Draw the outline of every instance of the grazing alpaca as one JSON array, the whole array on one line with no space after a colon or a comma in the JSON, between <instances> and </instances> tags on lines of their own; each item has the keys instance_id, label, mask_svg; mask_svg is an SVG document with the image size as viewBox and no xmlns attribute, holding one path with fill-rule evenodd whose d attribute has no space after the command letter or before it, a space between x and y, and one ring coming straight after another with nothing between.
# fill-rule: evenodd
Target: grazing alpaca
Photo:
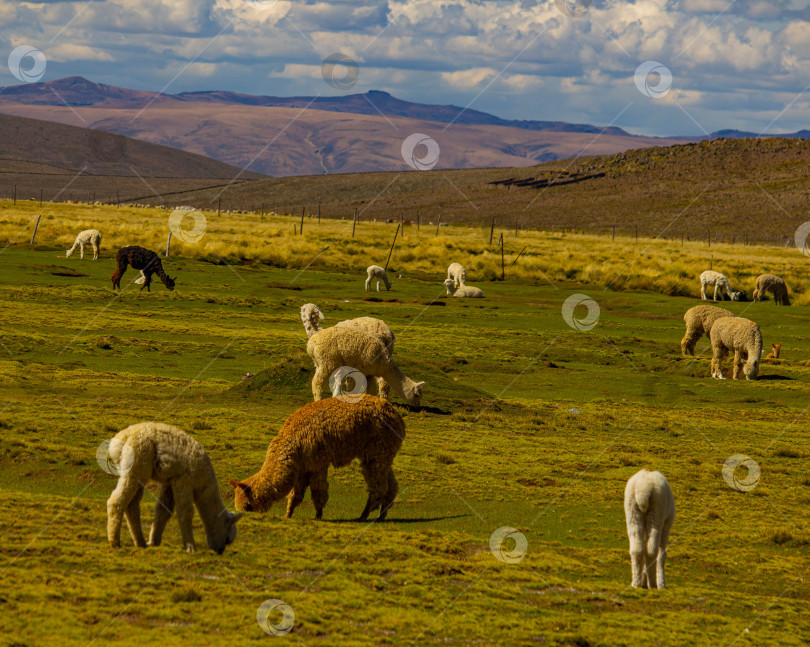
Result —
<instances>
[{"instance_id":1,"label":"grazing alpaca","mask_svg":"<svg viewBox=\"0 0 810 647\"><path fill-rule=\"evenodd\" d=\"M643 469L629 479L625 491L624 504L631 560L632 578L632 586L636 588L665 588L664 569L668 539L675 515L675 507L673 493L665 477L659 472L651 472Z\"/></svg>"},{"instance_id":2,"label":"grazing alpaca","mask_svg":"<svg viewBox=\"0 0 810 647\"><path fill-rule=\"evenodd\" d=\"M360 331L337 326L321 330L310 338L307 347L307 353L313 360L315 367L315 374L312 381L312 390L315 402L320 400L331 375L340 367L351 367L365 376L381 377L409 404L415 407L420 406L424 382L415 382L403 374L394 361L389 351L381 341ZM369 392L376 386L375 381L368 381Z\"/></svg>"},{"instance_id":3,"label":"grazing alpaca","mask_svg":"<svg viewBox=\"0 0 810 647\"><path fill-rule=\"evenodd\" d=\"M448 278L444 282L447 289L447 294L458 298L462 297L471 298L481 298L484 296L482 290L476 287L464 285L457 287L454 285L453 280Z\"/></svg>"},{"instance_id":4,"label":"grazing alpaca","mask_svg":"<svg viewBox=\"0 0 810 647\"><path fill-rule=\"evenodd\" d=\"M731 291L729 283L727 279L723 274L711 270L707 270L702 273L700 277L701 285L701 295L703 300L707 300L707 298L705 290L707 286L714 286L713 300L717 302L718 291L720 292L721 300L724 300L727 295L731 301L740 301L743 296L741 292L737 292Z\"/></svg>"},{"instance_id":5,"label":"grazing alpaca","mask_svg":"<svg viewBox=\"0 0 810 647\"><path fill-rule=\"evenodd\" d=\"M393 354L395 337L392 331L382 320L370 317L360 317L337 323L335 327L357 330L375 338L382 342L391 355ZM301 309L301 317L308 339L322 330L320 323L324 318L323 314L315 304L305 304ZM380 377L366 376L367 381L371 379L376 379L379 396L388 401L390 394L390 388L386 381Z\"/></svg>"},{"instance_id":6,"label":"grazing alpaca","mask_svg":"<svg viewBox=\"0 0 810 647\"><path fill-rule=\"evenodd\" d=\"M779 359L782 343L781 341L777 344L772 344L772 352L767 355L765 359Z\"/></svg>"},{"instance_id":7,"label":"grazing alpaca","mask_svg":"<svg viewBox=\"0 0 810 647\"><path fill-rule=\"evenodd\" d=\"M264 462L259 472L241 481L229 481L235 488L235 506L237 510L263 512L289 493L285 517L290 518L309 486L317 518L321 519L328 496L328 466L341 467L349 465L355 458L359 459L368 488L368 500L359 520L365 520L372 511L380 507L379 521L384 519L398 492L398 486L392 466L405 436L404 422L391 404L373 396L363 395L360 400L348 402L333 398L308 404L294 412L285 422L274 439L270 442Z\"/></svg>"},{"instance_id":8,"label":"grazing alpaca","mask_svg":"<svg viewBox=\"0 0 810 647\"><path fill-rule=\"evenodd\" d=\"M150 481L161 483L148 545L159 546L166 523L175 510L186 550L192 552L196 550L192 529L193 512L196 507L204 525L208 547L220 554L236 539L236 523L242 515L229 513L223 504L212 465L204 450L196 440L177 427L154 422L144 422L125 428L112 439L109 446L109 456L119 468L119 480L107 503L108 518L107 529L108 540L112 548L120 548L120 531L124 514L133 540L137 547L146 547L140 520L140 503L145 486Z\"/></svg>"},{"instance_id":9,"label":"grazing alpaca","mask_svg":"<svg viewBox=\"0 0 810 647\"><path fill-rule=\"evenodd\" d=\"M154 252L138 246L128 246L120 249L116 255L116 269L111 278L113 285L113 289L120 288L120 281L129 263L134 269L141 270L143 282L141 290L145 287L150 292L151 278L153 273L157 274L167 289L171 291L175 286L175 280L171 278L165 273L158 255ZM140 278L135 282L141 282Z\"/></svg>"},{"instance_id":10,"label":"grazing alpaca","mask_svg":"<svg viewBox=\"0 0 810 647\"><path fill-rule=\"evenodd\" d=\"M370 291L372 282L376 278L376 283L377 291L380 292L380 281L384 282L387 290L391 290L391 284L387 276L387 273L385 269L376 265L372 265L367 268L367 279L365 282L365 291Z\"/></svg>"},{"instance_id":11,"label":"grazing alpaca","mask_svg":"<svg viewBox=\"0 0 810 647\"><path fill-rule=\"evenodd\" d=\"M101 233L95 229L91 229L80 232L77 236L73 245L70 249L66 250L65 258L69 258L78 246L80 250L80 259L83 259L86 245L91 245L93 250L93 260L97 260L99 255L101 240Z\"/></svg>"},{"instance_id":12,"label":"grazing alpaca","mask_svg":"<svg viewBox=\"0 0 810 647\"><path fill-rule=\"evenodd\" d=\"M791 305L789 299L787 286L782 278L772 274L763 274L758 277L756 281L756 288L753 295L753 300L756 301L762 299L767 291L772 292L775 305Z\"/></svg>"},{"instance_id":13,"label":"grazing alpaca","mask_svg":"<svg viewBox=\"0 0 810 647\"><path fill-rule=\"evenodd\" d=\"M722 372L722 362L729 351L735 351L734 360L733 379L738 379L741 369L748 380L757 378L762 348L762 336L759 326L754 322L741 317L728 317L717 320L712 327L710 335L713 352L713 356L711 364L711 374L713 378L724 379Z\"/></svg>"},{"instance_id":14,"label":"grazing alpaca","mask_svg":"<svg viewBox=\"0 0 810 647\"><path fill-rule=\"evenodd\" d=\"M448 268L448 272L447 279L453 281L453 285L457 288L465 285L466 281L466 270L460 263L452 263ZM452 293L448 290L447 295Z\"/></svg>"},{"instance_id":15,"label":"grazing alpaca","mask_svg":"<svg viewBox=\"0 0 810 647\"><path fill-rule=\"evenodd\" d=\"M710 338L711 329L715 321L721 318L728 317L734 317L733 313L725 309L714 306L706 305L701 305L690 308L684 315L684 321L686 324L686 331L681 343L682 355L694 355L694 349L697 342L703 334Z\"/></svg>"}]
</instances>

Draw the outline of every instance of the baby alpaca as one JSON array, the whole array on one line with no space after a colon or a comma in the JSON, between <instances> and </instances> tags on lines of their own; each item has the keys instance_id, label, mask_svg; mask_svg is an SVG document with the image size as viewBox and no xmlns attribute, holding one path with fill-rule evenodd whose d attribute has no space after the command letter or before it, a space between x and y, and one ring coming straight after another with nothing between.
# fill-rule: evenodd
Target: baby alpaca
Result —
<instances>
[{"instance_id":1,"label":"baby alpaca","mask_svg":"<svg viewBox=\"0 0 810 647\"><path fill-rule=\"evenodd\" d=\"M238 510L263 512L289 493L286 515L289 519L304 497L306 489L310 488L317 519L321 519L328 497L328 466L345 467L358 458L368 487L367 503L359 519L364 521L375 509L380 508L379 520L384 520L399 490L392 466L405 436L404 422L391 404L373 396L363 395L360 400L348 402L333 398L308 404L294 412L285 422L274 439L270 442L264 462L259 472L241 481L229 481L235 488L235 506Z\"/></svg>"},{"instance_id":2,"label":"baby alpaca","mask_svg":"<svg viewBox=\"0 0 810 647\"><path fill-rule=\"evenodd\" d=\"M735 315L728 310L714 306L706 305L701 305L690 308L684 315L684 321L686 324L686 331L681 343L682 355L694 355L694 349L697 342L704 333L709 338L711 329L715 321L724 317L732 317Z\"/></svg>"},{"instance_id":3,"label":"baby alpaca","mask_svg":"<svg viewBox=\"0 0 810 647\"><path fill-rule=\"evenodd\" d=\"M781 341L777 344L772 344L772 352L767 355L765 359L778 359L780 354L782 343Z\"/></svg>"},{"instance_id":4,"label":"baby alpaca","mask_svg":"<svg viewBox=\"0 0 810 647\"><path fill-rule=\"evenodd\" d=\"M702 273L700 277L701 285L701 295L703 300L708 300L705 292L706 286L714 286L713 300L717 301L718 292L720 290L721 300L725 299L724 291L732 301L740 301L742 296L742 292L737 292L731 291L729 283L727 279L723 274L711 270L707 270Z\"/></svg>"},{"instance_id":5,"label":"baby alpaca","mask_svg":"<svg viewBox=\"0 0 810 647\"><path fill-rule=\"evenodd\" d=\"M456 287L452 279L447 278L444 282L447 289L447 294L456 297L479 298L483 298L483 292L479 288L463 285Z\"/></svg>"},{"instance_id":6,"label":"baby alpaca","mask_svg":"<svg viewBox=\"0 0 810 647\"><path fill-rule=\"evenodd\" d=\"M724 379L722 372L722 363L729 351L735 351L734 360L733 379L737 380L742 369L746 379L753 379L757 377L762 348L762 336L759 326L754 322L741 317L728 317L717 320L712 327L710 335L713 352L711 367L711 374L713 378Z\"/></svg>"},{"instance_id":7,"label":"baby alpaca","mask_svg":"<svg viewBox=\"0 0 810 647\"><path fill-rule=\"evenodd\" d=\"M73 245L70 249L66 250L65 258L69 258L78 246L80 250L80 259L84 258L85 245L91 245L93 250L93 260L97 260L99 255L101 240L101 233L95 229L91 229L80 232L77 236Z\"/></svg>"},{"instance_id":8,"label":"baby alpaca","mask_svg":"<svg viewBox=\"0 0 810 647\"><path fill-rule=\"evenodd\" d=\"M370 291L372 281L376 278L377 291L380 292L380 281L384 282L387 290L391 290L391 284L389 280L385 269L376 265L372 265L367 268L367 279L365 282L365 291Z\"/></svg>"},{"instance_id":9,"label":"baby alpaca","mask_svg":"<svg viewBox=\"0 0 810 647\"><path fill-rule=\"evenodd\" d=\"M140 502L146 485L150 481L161 483L148 545L156 546L160 544L165 526L175 509L186 551L192 552L196 550L192 529L193 510L195 505L204 525L208 547L220 554L236 539L236 523L242 515L230 513L224 506L211 462L203 449L197 441L177 427L154 422L144 422L125 428L112 439L109 446L109 456L119 467L119 480L107 503L107 534L111 548L120 548L120 531L124 514L133 540L137 547L146 547L140 520Z\"/></svg>"},{"instance_id":10,"label":"baby alpaca","mask_svg":"<svg viewBox=\"0 0 810 647\"><path fill-rule=\"evenodd\" d=\"M659 472L650 472L643 469L630 478L626 486L624 503L631 561L632 577L632 586L636 588L665 588L665 579L664 570L668 540L675 515L675 507L673 493L665 477Z\"/></svg>"},{"instance_id":11,"label":"baby alpaca","mask_svg":"<svg viewBox=\"0 0 810 647\"><path fill-rule=\"evenodd\" d=\"M315 364L315 374L312 381L312 389L315 402L320 400L331 375L339 368L346 366L353 368L365 376L381 377L410 405L416 407L420 406L424 382L415 382L403 374L394 361L389 350L382 341L359 330L336 326L321 331L309 339L307 352ZM375 381L371 380L368 384L369 392L376 387Z\"/></svg>"},{"instance_id":12,"label":"baby alpaca","mask_svg":"<svg viewBox=\"0 0 810 647\"><path fill-rule=\"evenodd\" d=\"M762 299L767 291L772 292L775 305L791 305L789 299L787 286L782 278L772 274L763 274L758 277L756 281L756 288L754 292L753 299L755 301Z\"/></svg>"},{"instance_id":13,"label":"baby alpaca","mask_svg":"<svg viewBox=\"0 0 810 647\"><path fill-rule=\"evenodd\" d=\"M452 263L448 268L448 274L447 279L453 281L453 285L457 288L465 285L466 281L466 270L460 263ZM448 289L448 295L451 294Z\"/></svg>"},{"instance_id":14,"label":"baby alpaca","mask_svg":"<svg viewBox=\"0 0 810 647\"><path fill-rule=\"evenodd\" d=\"M153 272L159 277L168 290L174 290L175 281L165 273L158 255L154 252L138 246L128 246L120 249L116 255L116 269L111 278L113 285L113 289L120 288L120 281L129 263L134 269L141 270L141 277L135 283L142 283L141 289L145 288L150 292L151 279Z\"/></svg>"}]
</instances>

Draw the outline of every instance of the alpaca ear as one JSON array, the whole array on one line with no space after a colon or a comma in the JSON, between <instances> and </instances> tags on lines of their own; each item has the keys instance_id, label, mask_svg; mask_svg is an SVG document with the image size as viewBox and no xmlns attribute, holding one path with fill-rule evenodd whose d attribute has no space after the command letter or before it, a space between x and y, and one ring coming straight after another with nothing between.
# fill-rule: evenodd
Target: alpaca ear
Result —
<instances>
[{"instance_id":1,"label":"alpaca ear","mask_svg":"<svg viewBox=\"0 0 810 647\"><path fill-rule=\"evenodd\" d=\"M319 320L324 320L325 317L324 317L323 313L319 310L318 309Z\"/></svg>"},{"instance_id":2,"label":"alpaca ear","mask_svg":"<svg viewBox=\"0 0 810 647\"><path fill-rule=\"evenodd\" d=\"M239 513L233 514L231 516L228 521L228 524L232 526L233 525L241 519L244 515L244 513L240 512Z\"/></svg>"},{"instance_id":3,"label":"alpaca ear","mask_svg":"<svg viewBox=\"0 0 810 647\"><path fill-rule=\"evenodd\" d=\"M418 382L413 386L417 387L421 387L426 383L423 381L419 382Z\"/></svg>"},{"instance_id":4,"label":"alpaca ear","mask_svg":"<svg viewBox=\"0 0 810 647\"><path fill-rule=\"evenodd\" d=\"M228 482L228 484L234 487L240 486L240 483L234 479L229 479Z\"/></svg>"}]
</instances>

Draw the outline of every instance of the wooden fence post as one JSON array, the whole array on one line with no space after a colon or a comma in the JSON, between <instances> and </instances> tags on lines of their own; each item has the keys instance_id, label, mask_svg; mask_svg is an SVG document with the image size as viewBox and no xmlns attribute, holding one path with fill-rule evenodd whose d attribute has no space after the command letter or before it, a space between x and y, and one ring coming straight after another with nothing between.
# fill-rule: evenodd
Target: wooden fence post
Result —
<instances>
[{"instance_id":1,"label":"wooden fence post","mask_svg":"<svg viewBox=\"0 0 810 647\"><path fill-rule=\"evenodd\" d=\"M305 213L305 207L302 207L301 219L300 224L300 230L299 232L302 236L303 232L303 228Z\"/></svg>"},{"instance_id":2,"label":"wooden fence post","mask_svg":"<svg viewBox=\"0 0 810 647\"><path fill-rule=\"evenodd\" d=\"M501 233L499 242L500 242L501 251L502 263L502 276L501 278L502 282L505 278L504 259L504 252L503 233Z\"/></svg>"},{"instance_id":3,"label":"wooden fence post","mask_svg":"<svg viewBox=\"0 0 810 647\"><path fill-rule=\"evenodd\" d=\"M384 267L384 268L387 273L388 266L392 253L401 225L398 225L395 235L390 248L389 250L389 254Z\"/></svg>"},{"instance_id":4,"label":"wooden fence post","mask_svg":"<svg viewBox=\"0 0 810 647\"><path fill-rule=\"evenodd\" d=\"M358 216L358 210L356 207L355 209L353 221L352 236L353 237L355 236L355 232L356 224Z\"/></svg>"},{"instance_id":5,"label":"wooden fence post","mask_svg":"<svg viewBox=\"0 0 810 647\"><path fill-rule=\"evenodd\" d=\"M441 221L441 216L440 214L437 220L437 225L436 234L438 237L439 232L439 228Z\"/></svg>"},{"instance_id":6,"label":"wooden fence post","mask_svg":"<svg viewBox=\"0 0 810 647\"><path fill-rule=\"evenodd\" d=\"M491 230L490 235L489 242L490 246L492 244L492 240L494 233L494 226L495 218L493 215L491 223Z\"/></svg>"},{"instance_id":7,"label":"wooden fence post","mask_svg":"<svg viewBox=\"0 0 810 647\"><path fill-rule=\"evenodd\" d=\"M169 232L166 245L165 253L165 257L167 258L169 257L170 249L170 244L172 237L172 232Z\"/></svg>"},{"instance_id":8,"label":"wooden fence post","mask_svg":"<svg viewBox=\"0 0 810 647\"><path fill-rule=\"evenodd\" d=\"M31 239L30 244L33 245L40 221L41 217L41 213L37 218L34 229Z\"/></svg>"}]
</instances>

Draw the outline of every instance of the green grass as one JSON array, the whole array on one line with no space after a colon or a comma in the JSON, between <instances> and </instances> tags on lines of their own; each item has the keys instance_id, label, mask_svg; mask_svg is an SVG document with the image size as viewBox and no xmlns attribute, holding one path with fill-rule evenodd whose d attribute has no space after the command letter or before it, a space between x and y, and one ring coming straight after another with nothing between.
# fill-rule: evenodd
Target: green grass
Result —
<instances>
[{"instance_id":1,"label":"green grass","mask_svg":"<svg viewBox=\"0 0 810 647\"><path fill-rule=\"evenodd\" d=\"M0 253L0 393L0 645L208 644L242 645L271 640L293 644L355 645L462 644L630 645L807 644L810 636L807 578L808 505L807 358L808 305L777 309L772 302L727 306L759 322L766 342L783 341L779 363L764 364L758 382L710 380L705 339L695 359L679 356L683 312L696 300L564 282L529 286L509 281L486 284L484 300L447 300L446 307L424 306L443 292L439 279L402 278L381 301L368 301L357 273L219 265L176 257L167 264L179 275L176 293L154 284L152 293L138 292L131 269L117 299L108 287L113 264L108 255L97 262L59 259L57 250L13 246ZM281 505L240 522L238 540L221 557L208 550L185 554L173 519L162 547L137 551L126 534L119 552L107 547L105 502L116 482L95 464L95 447L125 426L150 418L176 424L197 437L209 453L228 504L233 498L226 479L255 473L273 435L289 413L310 399L308 358L298 308L307 301L320 305L328 325L362 314L384 318L397 335L396 357L408 376L427 382L422 410L400 407L409 433L395 464L402 491L386 524L355 523L366 497L357 465L330 474L330 500L319 523L308 500L287 521ZM665 473L675 493L677 514L670 544L666 591L631 590L622 500L625 481L643 466ZM561 319L561 303L572 293L587 293L601 305L600 321L592 331L576 332ZM295 610L294 631L284 637L267 636L256 623L256 610L267 599L282 599ZM728 456L749 454L762 467L759 485L747 493L727 487L720 470ZM529 549L519 563L502 563L489 551L490 536L505 525L524 533ZM152 497L144 499L145 524L151 521ZM204 546L203 530L195 517L197 545Z\"/></svg>"}]
</instances>

